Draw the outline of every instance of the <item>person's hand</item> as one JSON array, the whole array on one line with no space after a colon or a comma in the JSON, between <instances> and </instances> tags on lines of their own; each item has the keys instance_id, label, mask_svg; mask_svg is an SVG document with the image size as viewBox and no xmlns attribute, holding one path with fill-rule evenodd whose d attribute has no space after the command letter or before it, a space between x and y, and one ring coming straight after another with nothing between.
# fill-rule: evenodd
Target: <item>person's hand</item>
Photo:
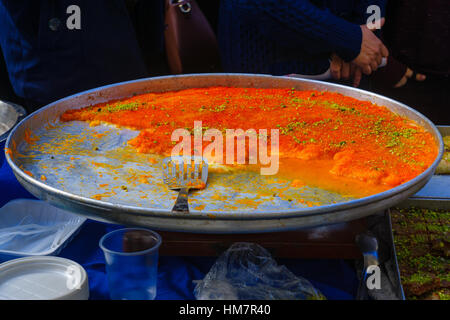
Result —
<instances>
[{"instance_id":1,"label":"person's hand","mask_svg":"<svg viewBox=\"0 0 450 320\"><path fill-rule=\"evenodd\" d=\"M361 69L364 74L369 75L378 68L382 61L382 57L386 57L389 55L389 51L379 38L365 25L361 25L360 27L362 31L362 41L360 54L355 58L352 62ZM385 20L383 17L380 22L381 27L384 24Z\"/></svg>"},{"instance_id":2,"label":"person's hand","mask_svg":"<svg viewBox=\"0 0 450 320\"><path fill-rule=\"evenodd\" d=\"M336 80L340 80L341 78L345 79L349 79L350 75L350 63L348 63L343 60L338 56L336 54L332 54L330 66L330 70L332 77Z\"/></svg>"},{"instance_id":3,"label":"person's hand","mask_svg":"<svg viewBox=\"0 0 450 320\"><path fill-rule=\"evenodd\" d=\"M351 73L353 80L353 86L355 87L359 87L362 77L362 75L363 73L361 68L355 64L352 63L350 66L351 68Z\"/></svg>"},{"instance_id":4,"label":"person's hand","mask_svg":"<svg viewBox=\"0 0 450 320\"><path fill-rule=\"evenodd\" d=\"M360 67L353 63L349 63L344 61L340 57L333 53L330 65L330 71L333 78L337 80L344 79L348 79L353 78L353 87L358 87L360 83L362 76L362 71Z\"/></svg>"},{"instance_id":5,"label":"person's hand","mask_svg":"<svg viewBox=\"0 0 450 320\"><path fill-rule=\"evenodd\" d=\"M412 69L408 68L405 74L401 80L393 87L395 88L399 88L405 85L409 79L413 76L414 73ZM417 73L415 79L417 81L424 81L426 78L426 76L422 74Z\"/></svg>"}]
</instances>

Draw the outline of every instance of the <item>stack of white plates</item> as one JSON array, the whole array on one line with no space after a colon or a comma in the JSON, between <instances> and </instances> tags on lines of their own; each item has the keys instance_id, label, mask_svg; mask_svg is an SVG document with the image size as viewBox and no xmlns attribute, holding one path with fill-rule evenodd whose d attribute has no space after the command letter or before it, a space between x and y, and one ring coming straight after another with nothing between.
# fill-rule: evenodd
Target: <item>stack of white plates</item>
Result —
<instances>
[{"instance_id":1,"label":"stack of white plates","mask_svg":"<svg viewBox=\"0 0 450 320\"><path fill-rule=\"evenodd\" d=\"M84 269L78 264L70 260L64 258L47 256L36 256L16 259L0 264L0 300L87 300L89 297L89 291L88 278Z\"/></svg>"}]
</instances>

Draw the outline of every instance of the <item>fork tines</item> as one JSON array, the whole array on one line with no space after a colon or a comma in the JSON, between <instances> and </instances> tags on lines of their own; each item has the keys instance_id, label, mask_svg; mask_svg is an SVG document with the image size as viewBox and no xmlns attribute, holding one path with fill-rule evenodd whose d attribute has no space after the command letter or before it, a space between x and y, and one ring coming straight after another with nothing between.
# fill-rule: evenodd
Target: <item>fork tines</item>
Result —
<instances>
[{"instance_id":1,"label":"fork tines","mask_svg":"<svg viewBox=\"0 0 450 320\"><path fill-rule=\"evenodd\" d=\"M204 160L202 157L196 156L174 156L163 159L163 164L164 182L169 185L170 188L179 188L188 186L193 183L200 181L206 183L207 177L207 169L208 165L205 158Z\"/></svg>"}]
</instances>

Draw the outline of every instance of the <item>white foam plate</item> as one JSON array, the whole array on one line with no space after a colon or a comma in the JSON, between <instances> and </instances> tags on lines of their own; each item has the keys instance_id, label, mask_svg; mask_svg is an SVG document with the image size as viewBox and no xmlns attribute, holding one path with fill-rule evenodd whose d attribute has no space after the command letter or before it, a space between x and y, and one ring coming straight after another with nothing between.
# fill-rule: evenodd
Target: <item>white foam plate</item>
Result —
<instances>
[{"instance_id":1,"label":"white foam plate","mask_svg":"<svg viewBox=\"0 0 450 320\"><path fill-rule=\"evenodd\" d=\"M77 263L68 259L57 257L42 257L36 256L16 259L0 264L0 300L87 300L89 297L89 288L87 275L85 270Z\"/></svg>"}]
</instances>

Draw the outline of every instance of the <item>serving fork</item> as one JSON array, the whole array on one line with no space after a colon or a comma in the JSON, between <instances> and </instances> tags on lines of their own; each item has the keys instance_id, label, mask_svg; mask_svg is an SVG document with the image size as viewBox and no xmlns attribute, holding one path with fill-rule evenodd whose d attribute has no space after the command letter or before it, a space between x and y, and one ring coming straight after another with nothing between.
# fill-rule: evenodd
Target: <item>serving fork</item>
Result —
<instances>
[{"instance_id":1,"label":"serving fork","mask_svg":"<svg viewBox=\"0 0 450 320\"><path fill-rule=\"evenodd\" d=\"M208 175L208 165L207 160L202 157L196 156L171 156L173 157L168 157L163 160L163 176L164 182L168 185L169 189L176 190L180 190L176 201L172 209L172 213L189 213L188 196L190 189L205 189Z\"/></svg>"}]
</instances>

